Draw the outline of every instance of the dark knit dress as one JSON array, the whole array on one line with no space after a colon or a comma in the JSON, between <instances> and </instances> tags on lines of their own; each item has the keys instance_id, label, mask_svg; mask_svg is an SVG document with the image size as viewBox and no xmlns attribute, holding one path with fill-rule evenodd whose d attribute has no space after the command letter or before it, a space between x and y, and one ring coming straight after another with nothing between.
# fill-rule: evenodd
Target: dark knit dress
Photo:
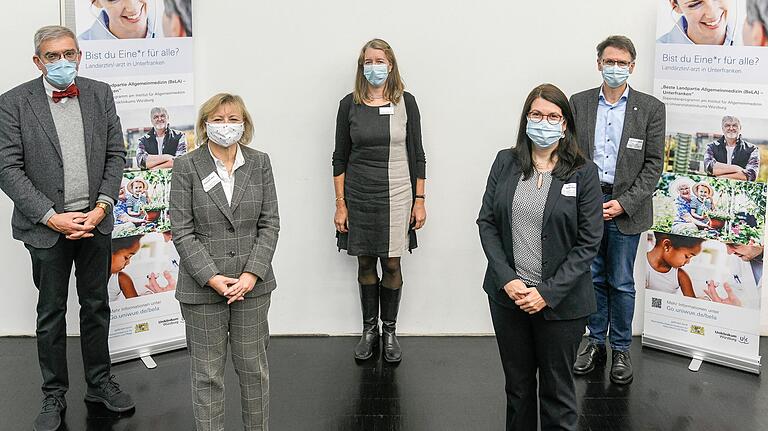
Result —
<instances>
[{"instance_id":1,"label":"dark knit dress","mask_svg":"<svg viewBox=\"0 0 768 431\"><path fill-rule=\"evenodd\" d=\"M425 162L421 140L419 111L412 95L405 93L399 103L376 107L353 103L351 94L341 100L337 119L336 146L333 156L334 176L345 173L345 199L347 207L349 232L344 234L337 232L337 246L354 256L398 257L416 247L415 233L410 227L410 217L414 198L416 178L424 178Z\"/></svg>"}]
</instances>

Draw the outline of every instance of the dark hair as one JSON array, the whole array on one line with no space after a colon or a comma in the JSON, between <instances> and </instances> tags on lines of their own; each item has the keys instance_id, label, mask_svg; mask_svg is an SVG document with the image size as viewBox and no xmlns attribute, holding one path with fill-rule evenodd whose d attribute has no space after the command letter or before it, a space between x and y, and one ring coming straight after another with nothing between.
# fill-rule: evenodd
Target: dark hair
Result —
<instances>
[{"instance_id":1,"label":"dark hair","mask_svg":"<svg viewBox=\"0 0 768 431\"><path fill-rule=\"evenodd\" d=\"M121 250L130 248L141 241L140 240L144 235L135 235L131 236L119 238L115 238L111 240L112 248L112 253L114 253Z\"/></svg>"},{"instance_id":2,"label":"dark hair","mask_svg":"<svg viewBox=\"0 0 768 431\"><path fill-rule=\"evenodd\" d=\"M596 48L597 52L598 59L602 58L603 53L606 48L611 47L623 50L629 53L634 62L636 58L636 50L632 41L628 37L620 35L612 35L607 38L603 41L598 44Z\"/></svg>"},{"instance_id":3,"label":"dark hair","mask_svg":"<svg viewBox=\"0 0 768 431\"><path fill-rule=\"evenodd\" d=\"M670 243L673 248L691 248L702 244L706 239L701 238L686 236L657 232L653 232L657 243L659 243L666 238Z\"/></svg>"},{"instance_id":4,"label":"dark hair","mask_svg":"<svg viewBox=\"0 0 768 431\"><path fill-rule=\"evenodd\" d=\"M575 121L566 95L558 88L551 84L541 84L532 90L527 97L521 114L516 145L513 150L521 166L524 179L529 179L533 173L534 167L531 155L533 143L526 133L527 116L535 99L541 98L558 106L561 110L566 125L565 136L561 138L556 149L552 154L553 158L556 154L558 159L552 173L555 178L566 180L580 167L586 162L579 148L575 128Z\"/></svg>"}]
</instances>

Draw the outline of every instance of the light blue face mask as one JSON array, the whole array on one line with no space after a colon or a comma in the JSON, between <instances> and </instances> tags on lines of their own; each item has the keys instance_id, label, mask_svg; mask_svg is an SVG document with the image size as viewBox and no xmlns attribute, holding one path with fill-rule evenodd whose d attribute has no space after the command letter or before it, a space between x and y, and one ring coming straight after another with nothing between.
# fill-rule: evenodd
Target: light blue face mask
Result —
<instances>
[{"instance_id":1,"label":"light blue face mask","mask_svg":"<svg viewBox=\"0 0 768 431\"><path fill-rule=\"evenodd\" d=\"M604 66L602 70L602 75L604 80L609 87L613 88L617 88L623 85L627 80L630 74L629 68L623 68L616 65L614 66Z\"/></svg>"},{"instance_id":2,"label":"light blue face mask","mask_svg":"<svg viewBox=\"0 0 768 431\"><path fill-rule=\"evenodd\" d=\"M388 76L388 64L365 64L363 67L363 73L368 82L375 87L381 86L386 80Z\"/></svg>"},{"instance_id":3,"label":"light blue face mask","mask_svg":"<svg viewBox=\"0 0 768 431\"><path fill-rule=\"evenodd\" d=\"M73 82L77 74L77 63L62 58L56 62L45 64L46 70L47 70L46 79L53 85L59 88L66 88Z\"/></svg>"},{"instance_id":4,"label":"light blue face mask","mask_svg":"<svg viewBox=\"0 0 768 431\"><path fill-rule=\"evenodd\" d=\"M557 142L564 136L561 124L551 124L545 119L539 122L533 122L529 118L527 122L526 133L527 135L537 147L544 149L550 147Z\"/></svg>"}]
</instances>

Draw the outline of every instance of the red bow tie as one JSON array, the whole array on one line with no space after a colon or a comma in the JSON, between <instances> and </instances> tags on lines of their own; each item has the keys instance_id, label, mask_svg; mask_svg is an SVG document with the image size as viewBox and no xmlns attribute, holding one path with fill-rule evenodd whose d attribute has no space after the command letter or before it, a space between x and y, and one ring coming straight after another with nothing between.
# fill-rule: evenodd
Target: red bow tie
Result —
<instances>
[{"instance_id":1,"label":"red bow tie","mask_svg":"<svg viewBox=\"0 0 768 431\"><path fill-rule=\"evenodd\" d=\"M53 91L52 98L54 103L58 103L61 99L66 98L75 97L79 96L79 89L75 84L71 84L68 88L63 91Z\"/></svg>"}]
</instances>

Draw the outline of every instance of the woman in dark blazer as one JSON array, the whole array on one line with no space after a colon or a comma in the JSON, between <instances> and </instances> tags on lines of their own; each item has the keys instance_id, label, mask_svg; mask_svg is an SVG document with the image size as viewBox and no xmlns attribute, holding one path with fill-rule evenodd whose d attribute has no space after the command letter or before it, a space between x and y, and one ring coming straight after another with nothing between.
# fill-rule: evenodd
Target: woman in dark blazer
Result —
<instances>
[{"instance_id":1,"label":"woman in dark blazer","mask_svg":"<svg viewBox=\"0 0 768 431\"><path fill-rule=\"evenodd\" d=\"M187 343L191 358L193 410L198 431L224 430L224 372L229 344L240 385L244 430L268 430L269 378L266 350L269 338L267 319L271 291L277 287L271 264L278 238L279 222L277 199L270 160L267 154L248 147L253 133L253 123L241 98L230 94L217 94L202 105L196 127L202 146L174 161L170 201L173 241L181 258L176 293L185 320Z\"/></svg>"},{"instance_id":2,"label":"woman in dark blazer","mask_svg":"<svg viewBox=\"0 0 768 431\"><path fill-rule=\"evenodd\" d=\"M521 115L516 147L499 152L491 169L477 222L484 251L488 260L483 287L487 294L506 381L507 409L506 430L536 430L540 418L542 430L576 430L578 420L572 366L588 317L596 308L590 269L591 263L598 250L602 234L602 197L596 165L581 155L572 126L575 122L566 96L554 85L544 84L535 88L528 96ZM539 400L541 413L537 413L537 370Z\"/></svg>"}]
</instances>

